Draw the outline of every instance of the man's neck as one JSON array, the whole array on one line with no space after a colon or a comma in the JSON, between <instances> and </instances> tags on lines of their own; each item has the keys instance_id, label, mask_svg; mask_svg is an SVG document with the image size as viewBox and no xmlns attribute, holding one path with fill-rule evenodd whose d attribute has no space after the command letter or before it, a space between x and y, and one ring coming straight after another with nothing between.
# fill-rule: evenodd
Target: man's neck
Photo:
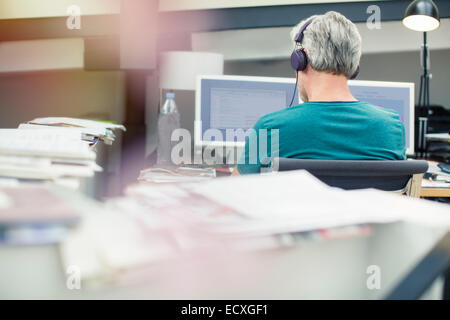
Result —
<instances>
[{"instance_id":1,"label":"man's neck","mask_svg":"<svg viewBox=\"0 0 450 320\"><path fill-rule=\"evenodd\" d=\"M308 99L310 102L319 101L358 101L351 93L348 87L347 80L346 76L340 75L335 75L323 73L317 73L312 81L308 91Z\"/></svg>"}]
</instances>

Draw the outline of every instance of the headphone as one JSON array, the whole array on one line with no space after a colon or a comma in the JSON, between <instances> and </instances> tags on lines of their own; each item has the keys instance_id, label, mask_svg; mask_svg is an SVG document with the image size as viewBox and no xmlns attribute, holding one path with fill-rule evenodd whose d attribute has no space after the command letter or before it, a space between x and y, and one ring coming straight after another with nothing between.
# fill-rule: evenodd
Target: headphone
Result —
<instances>
[{"instance_id":1,"label":"headphone","mask_svg":"<svg viewBox=\"0 0 450 320\"><path fill-rule=\"evenodd\" d=\"M305 70L308 63L308 58L306 53L302 47L298 47L300 48L295 48L291 55L291 66L294 70L298 71L302 71ZM295 42L300 45L302 41L304 36L304 32L308 26L312 23L314 19L310 19L305 23L297 34L295 38ZM360 69L360 68L359 64L355 72L350 78L351 79L355 79L359 73Z\"/></svg>"}]
</instances>

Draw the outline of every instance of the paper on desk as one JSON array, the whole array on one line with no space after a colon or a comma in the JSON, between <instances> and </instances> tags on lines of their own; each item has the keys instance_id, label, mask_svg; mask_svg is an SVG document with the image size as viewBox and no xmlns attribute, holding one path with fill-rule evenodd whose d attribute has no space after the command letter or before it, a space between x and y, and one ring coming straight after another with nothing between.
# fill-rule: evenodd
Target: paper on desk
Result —
<instances>
[{"instance_id":1,"label":"paper on desk","mask_svg":"<svg viewBox=\"0 0 450 320\"><path fill-rule=\"evenodd\" d=\"M443 181L441 180L437 180L435 181L427 179L424 179L423 178L421 187L424 188L450 188L450 182Z\"/></svg>"},{"instance_id":2,"label":"paper on desk","mask_svg":"<svg viewBox=\"0 0 450 320\"><path fill-rule=\"evenodd\" d=\"M215 170L211 169L197 168L181 167L176 169L172 170L161 168L152 168L141 170L138 179L139 181L143 181L151 183L162 183L199 182L203 181L208 180L215 177Z\"/></svg>"},{"instance_id":3,"label":"paper on desk","mask_svg":"<svg viewBox=\"0 0 450 320\"><path fill-rule=\"evenodd\" d=\"M12 178L0 177L0 188L3 187L16 187L20 185L20 183L18 179L16 178Z\"/></svg>"},{"instance_id":4,"label":"paper on desk","mask_svg":"<svg viewBox=\"0 0 450 320\"><path fill-rule=\"evenodd\" d=\"M23 179L29 179L52 180L63 177L92 177L96 171L102 171L103 169L92 160L69 159L53 158L30 156L0 155L0 177L7 177Z\"/></svg>"},{"instance_id":5,"label":"paper on desk","mask_svg":"<svg viewBox=\"0 0 450 320\"><path fill-rule=\"evenodd\" d=\"M88 128L93 128L114 129L119 129L124 131L127 129L123 125L115 124L107 122L92 120L75 118L61 117L49 117L45 118L37 118L29 121L30 124L34 124L57 125L63 125L79 127Z\"/></svg>"},{"instance_id":6,"label":"paper on desk","mask_svg":"<svg viewBox=\"0 0 450 320\"><path fill-rule=\"evenodd\" d=\"M328 228L355 224L374 223L384 223L401 220L440 225L438 224L450 225L450 209L446 206L387 192L372 189L349 191L329 187L305 171L294 171L270 174L265 176L247 176L231 178L225 178L190 186L191 191L202 195L247 216L251 220L234 226L236 232L263 233L272 233L294 232Z\"/></svg>"},{"instance_id":7,"label":"paper on desk","mask_svg":"<svg viewBox=\"0 0 450 320\"><path fill-rule=\"evenodd\" d=\"M236 248L245 247L245 241L265 236L369 223L384 223L396 221L408 221L443 228L450 228L449 207L423 200L410 198L387 192L372 190L345 191L327 186L305 171L293 171L275 174L223 178L192 184L135 185L126 190L127 197L114 200L114 205L103 213L87 217L80 228L67 238L62 247L65 265L77 265L87 272L83 274L83 278L109 276L116 279L128 270L131 274L134 270L170 259L205 245L211 246L225 240Z\"/></svg>"},{"instance_id":8,"label":"paper on desk","mask_svg":"<svg viewBox=\"0 0 450 320\"><path fill-rule=\"evenodd\" d=\"M440 167L438 167L439 162L433 161L427 161L429 166L427 173L432 173L438 175L439 180L446 180L450 179L450 174L446 173L443 171L442 171Z\"/></svg>"},{"instance_id":9,"label":"paper on desk","mask_svg":"<svg viewBox=\"0 0 450 320\"><path fill-rule=\"evenodd\" d=\"M416 198L409 197L390 192L386 192L373 189L367 189L363 190L359 190L347 191L353 198L359 198L366 203L366 207L369 207L373 214L379 213L388 212L397 217L398 220L423 225L428 227L432 227L444 230L450 230L450 208L447 204Z\"/></svg>"},{"instance_id":10,"label":"paper on desk","mask_svg":"<svg viewBox=\"0 0 450 320\"><path fill-rule=\"evenodd\" d=\"M98 281L103 282L116 281L121 277L122 273L173 257L175 252L172 244L156 234L148 234L140 225L138 220L134 219L125 212L120 212L112 208L102 208L93 214L86 216L79 228L71 231L69 235L61 245L61 253L64 266L77 265L82 271L82 280Z\"/></svg>"},{"instance_id":11,"label":"paper on desk","mask_svg":"<svg viewBox=\"0 0 450 320\"><path fill-rule=\"evenodd\" d=\"M260 228L266 231L288 232L301 231L345 225L373 222L389 222L395 220L396 216L390 213L376 213L368 207L366 199L357 199L347 192L337 188L332 188L326 185L305 171L293 171L282 173L275 173L262 176L243 176L234 178L220 179L205 183L191 186L192 191L229 207L254 220L253 230Z\"/></svg>"},{"instance_id":12,"label":"paper on desk","mask_svg":"<svg viewBox=\"0 0 450 320\"><path fill-rule=\"evenodd\" d=\"M42 168L49 167L51 164L51 160L50 158L40 157L35 157L31 156L27 157L23 156L7 155L0 155L0 166L5 165L13 165L19 167L28 167L30 166Z\"/></svg>"},{"instance_id":13,"label":"paper on desk","mask_svg":"<svg viewBox=\"0 0 450 320\"><path fill-rule=\"evenodd\" d=\"M62 197L55 193L51 189L41 185L25 185L14 187L0 187L0 192L5 193L12 203L9 207L0 210L0 224L2 227L26 224L29 225L36 223L43 224L53 224L57 223L66 224L73 224L79 220L81 214L75 208Z\"/></svg>"},{"instance_id":14,"label":"paper on desk","mask_svg":"<svg viewBox=\"0 0 450 320\"><path fill-rule=\"evenodd\" d=\"M112 145L115 139L115 136L112 129L108 129L103 127L76 127L63 125L59 126L54 125L32 124L26 123L28 124L20 124L18 129L25 130L53 130L61 132L75 132L79 134L81 140L90 142L91 144L95 144L99 140L103 141L105 144Z\"/></svg>"},{"instance_id":15,"label":"paper on desk","mask_svg":"<svg viewBox=\"0 0 450 320\"><path fill-rule=\"evenodd\" d=\"M140 185L129 187L125 193L130 196L136 196L147 202L149 210L162 212L176 216L180 219L202 219L211 223L208 229L231 234L264 234L305 231L356 224L373 223L382 223L400 220L407 220L411 217L417 218L426 217L429 221L442 218L442 211L449 211L448 207L387 192L372 189L353 191L347 191L329 187L305 171L293 171L264 175L256 175L215 179L195 184L163 185ZM427 211L432 211L437 214L428 214Z\"/></svg>"},{"instance_id":16,"label":"paper on desk","mask_svg":"<svg viewBox=\"0 0 450 320\"><path fill-rule=\"evenodd\" d=\"M35 156L83 159L95 159L95 153L89 147L88 143L80 139L79 133L70 131L56 131L51 129L47 130L36 130L0 129L0 154L6 155Z\"/></svg>"},{"instance_id":17,"label":"paper on desk","mask_svg":"<svg viewBox=\"0 0 450 320\"><path fill-rule=\"evenodd\" d=\"M5 209L6 209L12 206L12 204L13 204L11 199L8 195L3 192L0 191L0 210Z\"/></svg>"},{"instance_id":18,"label":"paper on desk","mask_svg":"<svg viewBox=\"0 0 450 320\"><path fill-rule=\"evenodd\" d=\"M59 131L63 130L66 132L74 132L79 134L81 140L83 134L87 134L98 137L102 137L107 135L106 129L102 127L91 127L87 128L81 127L73 127L55 126L36 124L31 124L28 123L24 124L20 124L17 129L26 130L52 130Z\"/></svg>"}]
</instances>

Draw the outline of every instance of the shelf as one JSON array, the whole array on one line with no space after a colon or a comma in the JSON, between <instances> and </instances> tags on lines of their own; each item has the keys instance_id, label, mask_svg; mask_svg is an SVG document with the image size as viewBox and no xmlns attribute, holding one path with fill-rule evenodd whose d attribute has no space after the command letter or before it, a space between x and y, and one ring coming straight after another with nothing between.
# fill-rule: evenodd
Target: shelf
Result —
<instances>
[{"instance_id":1,"label":"shelf","mask_svg":"<svg viewBox=\"0 0 450 320\"><path fill-rule=\"evenodd\" d=\"M80 69L84 68L84 40L80 38L70 38L68 39L57 39L35 40L4 42L0 42L0 72L19 72L49 70Z\"/></svg>"}]
</instances>

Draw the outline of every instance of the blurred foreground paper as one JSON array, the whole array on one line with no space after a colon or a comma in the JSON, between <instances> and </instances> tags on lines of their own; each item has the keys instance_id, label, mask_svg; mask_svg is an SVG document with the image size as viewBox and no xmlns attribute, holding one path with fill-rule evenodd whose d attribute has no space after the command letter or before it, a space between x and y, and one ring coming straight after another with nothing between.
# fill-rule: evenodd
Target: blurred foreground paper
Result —
<instances>
[{"instance_id":1,"label":"blurred foreground paper","mask_svg":"<svg viewBox=\"0 0 450 320\"><path fill-rule=\"evenodd\" d=\"M208 230L214 230L232 234L251 235L265 235L292 232L296 232L368 223L383 223L401 220L416 221L431 224L450 223L449 208L444 205L372 189L352 191L329 187L306 171L293 171L289 172L214 179L200 183L179 184L163 186L159 185L136 185L129 188L127 194L139 197L152 212L158 212L188 221L199 219L209 224Z\"/></svg>"},{"instance_id":2,"label":"blurred foreground paper","mask_svg":"<svg viewBox=\"0 0 450 320\"><path fill-rule=\"evenodd\" d=\"M61 197L56 194L46 187L30 185L29 186L13 187L1 187L0 190L4 196L8 196L10 203L9 207L0 209L0 225L4 226L8 225L42 223L62 223L72 224L80 219L80 213L70 205Z\"/></svg>"},{"instance_id":3,"label":"blurred foreground paper","mask_svg":"<svg viewBox=\"0 0 450 320\"><path fill-rule=\"evenodd\" d=\"M19 186L0 186L0 245L46 245L52 243L59 242L66 234L67 229L79 222L81 216L80 212L69 202L64 197L53 191L53 189L42 185L27 184Z\"/></svg>"},{"instance_id":4,"label":"blurred foreground paper","mask_svg":"<svg viewBox=\"0 0 450 320\"><path fill-rule=\"evenodd\" d=\"M76 264L90 271L84 278L101 279L118 282L133 278L139 283L139 274L149 276L155 273L144 271L165 264L177 264L187 257L201 261L221 255L271 247L284 235L326 229L377 223L388 223L398 221L407 221L442 228L450 228L449 210L447 206L376 190L345 191L327 186L305 171L294 171L272 174L212 179L201 183L189 183L134 185L127 189L125 198L113 199L107 202L105 213L86 218L81 226L68 237L62 247L64 265Z\"/></svg>"}]
</instances>

